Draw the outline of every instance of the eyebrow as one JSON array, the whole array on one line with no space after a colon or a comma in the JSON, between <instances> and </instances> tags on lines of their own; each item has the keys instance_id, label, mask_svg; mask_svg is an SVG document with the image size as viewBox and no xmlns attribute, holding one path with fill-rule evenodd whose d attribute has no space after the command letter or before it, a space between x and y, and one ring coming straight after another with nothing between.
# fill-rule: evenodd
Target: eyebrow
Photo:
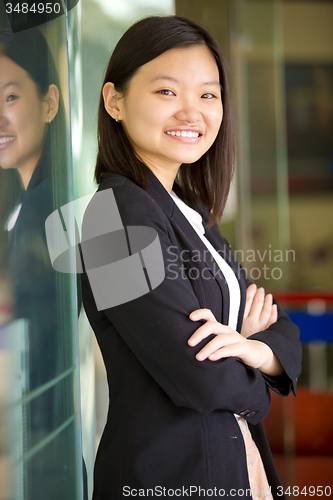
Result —
<instances>
[{"instance_id":1,"label":"eyebrow","mask_svg":"<svg viewBox=\"0 0 333 500\"><path fill-rule=\"evenodd\" d=\"M157 75L150 80L149 83L152 83L159 80L168 80L176 83L180 83L179 80L176 79L168 75L159 74L161 75ZM217 81L212 81L210 82L204 82L203 81L202 86L210 85L214 85L220 87L218 88L222 88L222 85Z\"/></svg>"},{"instance_id":2,"label":"eyebrow","mask_svg":"<svg viewBox=\"0 0 333 500\"><path fill-rule=\"evenodd\" d=\"M20 87L20 84L18 82L14 81L9 81L11 82L7 82L3 87L3 89L4 89L10 86L15 86Z\"/></svg>"}]
</instances>

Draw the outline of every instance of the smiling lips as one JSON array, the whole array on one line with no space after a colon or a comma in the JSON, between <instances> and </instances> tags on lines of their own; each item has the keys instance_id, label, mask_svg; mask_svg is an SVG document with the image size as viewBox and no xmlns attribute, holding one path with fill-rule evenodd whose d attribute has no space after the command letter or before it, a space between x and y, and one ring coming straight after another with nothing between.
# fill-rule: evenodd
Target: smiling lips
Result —
<instances>
[{"instance_id":1,"label":"smiling lips","mask_svg":"<svg viewBox=\"0 0 333 500\"><path fill-rule=\"evenodd\" d=\"M201 138L203 134L199 131L198 130L194 131L190 130L169 130L164 133L167 135L171 138L183 142L193 143L197 143Z\"/></svg>"},{"instance_id":2,"label":"smiling lips","mask_svg":"<svg viewBox=\"0 0 333 500\"><path fill-rule=\"evenodd\" d=\"M7 136L5 137L0 137L0 147L4 147L6 144L11 142L15 140L15 137L11 136Z\"/></svg>"},{"instance_id":3,"label":"smiling lips","mask_svg":"<svg viewBox=\"0 0 333 500\"><path fill-rule=\"evenodd\" d=\"M190 138L194 137L195 138L199 137L200 134L198 132L186 131L167 131L166 134L179 137L186 137Z\"/></svg>"}]
</instances>

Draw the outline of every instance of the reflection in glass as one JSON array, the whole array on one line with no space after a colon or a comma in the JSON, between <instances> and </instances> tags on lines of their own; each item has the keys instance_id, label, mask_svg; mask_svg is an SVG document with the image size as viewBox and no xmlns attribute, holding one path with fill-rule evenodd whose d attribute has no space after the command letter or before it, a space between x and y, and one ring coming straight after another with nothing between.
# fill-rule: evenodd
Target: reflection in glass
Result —
<instances>
[{"instance_id":1,"label":"reflection in glass","mask_svg":"<svg viewBox=\"0 0 333 500\"><path fill-rule=\"evenodd\" d=\"M68 131L63 97L55 62L48 45L40 30L36 28L13 33L9 26L0 30L0 159L1 205L0 209L2 254L0 281L12 301L11 322L6 322L0 333L7 352L17 362L13 371L10 390L5 398L8 429L7 449L13 465L9 498L41 500L48 499L79 499L79 490L76 477L78 466L77 424L73 398L75 372L73 343L77 314L74 276L57 273L52 267L45 238L45 220L53 212L70 201L70 173Z\"/></svg>"}]
</instances>

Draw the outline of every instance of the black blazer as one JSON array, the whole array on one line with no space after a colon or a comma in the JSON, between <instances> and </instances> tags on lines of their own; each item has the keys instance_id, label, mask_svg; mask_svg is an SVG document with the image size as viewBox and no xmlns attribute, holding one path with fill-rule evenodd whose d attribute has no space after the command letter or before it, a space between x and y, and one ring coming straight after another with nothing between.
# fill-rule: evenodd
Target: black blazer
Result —
<instances>
[{"instance_id":1,"label":"black blazer","mask_svg":"<svg viewBox=\"0 0 333 500\"><path fill-rule=\"evenodd\" d=\"M158 233L163 252L166 276L162 283L149 293L127 303L101 311L97 310L87 275L83 275L83 303L102 352L107 372L110 401L107 423L97 453L94 476L94 500L111 500L139 496L139 489L144 489L145 495L154 498L167 497L167 489L171 489L178 498L207 498L199 488L208 489L225 490L225 495L244 500L244 493L236 491L249 489L244 442L233 412L239 414L247 420L262 457L270 485L275 492L279 482L261 422L268 412L270 405L269 387L282 395L296 391L296 381L300 372L301 352L298 329L279 307L279 320L265 331L255 334L251 337L264 342L272 348L285 370L285 374L278 377L270 377L232 357L213 362L209 360L198 362L194 356L210 338L195 347L189 347L187 340L202 323L190 321L189 314L197 308L210 308L218 321L227 324L229 313L229 296L227 284L208 254L206 247L158 179L147 168L148 188L144 190L126 177L111 173L104 175L98 191L112 188L124 226L144 225L154 228ZM241 291L241 302L237 330L241 329L247 287L250 283L240 265L234 260L229 246L215 226L206 230L206 237L228 262L238 277ZM86 229L84 217L82 233L83 241ZM175 187L181 198L181 191Z\"/></svg>"}]
</instances>

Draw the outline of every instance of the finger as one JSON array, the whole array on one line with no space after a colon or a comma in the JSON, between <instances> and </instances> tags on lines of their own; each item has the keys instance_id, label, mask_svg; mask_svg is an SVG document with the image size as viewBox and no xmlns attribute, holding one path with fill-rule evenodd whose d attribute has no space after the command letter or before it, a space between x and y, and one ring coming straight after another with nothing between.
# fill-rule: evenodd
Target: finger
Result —
<instances>
[{"instance_id":1,"label":"finger","mask_svg":"<svg viewBox=\"0 0 333 500\"><path fill-rule=\"evenodd\" d=\"M202 361L206 359L210 356L215 352L221 348L224 347L226 339L222 338L226 336L220 335L219 335L215 337L202 348L195 356L197 360Z\"/></svg>"},{"instance_id":2,"label":"finger","mask_svg":"<svg viewBox=\"0 0 333 500\"><path fill-rule=\"evenodd\" d=\"M270 318L272 312L273 298L272 294L267 294L264 300L263 306L259 319L259 325L260 329L264 329L266 325Z\"/></svg>"},{"instance_id":3,"label":"finger","mask_svg":"<svg viewBox=\"0 0 333 500\"><path fill-rule=\"evenodd\" d=\"M236 331L234 335L226 334L218 335L209 342L196 354L196 358L200 361L202 361L207 358L213 355L215 352L228 345L240 342L244 339L240 339L240 336Z\"/></svg>"},{"instance_id":4,"label":"finger","mask_svg":"<svg viewBox=\"0 0 333 500\"><path fill-rule=\"evenodd\" d=\"M236 357L245 364L254 367L252 368L257 368L262 365L263 360L266 356L263 356L263 347L265 344L259 341L243 339L243 342L237 342L223 347L218 351L209 356L209 360L214 361L222 357L224 358L229 357Z\"/></svg>"},{"instance_id":5,"label":"finger","mask_svg":"<svg viewBox=\"0 0 333 500\"><path fill-rule=\"evenodd\" d=\"M252 283L246 290L246 300L244 313L244 317L245 319L248 315L250 311L253 300L254 297L257 290L257 288L256 284Z\"/></svg>"},{"instance_id":6,"label":"finger","mask_svg":"<svg viewBox=\"0 0 333 500\"><path fill-rule=\"evenodd\" d=\"M212 334L230 333L230 331L234 331L231 328L218 322L214 321L207 321L206 323L197 329L189 339L188 342L189 346L194 346L201 342L205 338Z\"/></svg>"},{"instance_id":7,"label":"finger","mask_svg":"<svg viewBox=\"0 0 333 500\"><path fill-rule=\"evenodd\" d=\"M195 310L190 313L189 318L194 321L204 320L211 321L216 321L216 319L214 315L210 309L206 308L204 309L199 309Z\"/></svg>"},{"instance_id":8,"label":"finger","mask_svg":"<svg viewBox=\"0 0 333 500\"><path fill-rule=\"evenodd\" d=\"M259 320L260 315L263 307L265 296L265 292L263 286L256 291L249 314L249 316L252 316L254 320Z\"/></svg>"},{"instance_id":9,"label":"finger","mask_svg":"<svg viewBox=\"0 0 333 500\"><path fill-rule=\"evenodd\" d=\"M265 328L266 329L277 321L278 317L278 312L277 305L275 304L273 304L271 314L269 320L266 325Z\"/></svg>"},{"instance_id":10,"label":"finger","mask_svg":"<svg viewBox=\"0 0 333 500\"><path fill-rule=\"evenodd\" d=\"M239 357L244 355L244 346L238 343L228 345L224 346L217 350L215 352L208 356L208 359L212 361L216 361L223 358L232 357Z\"/></svg>"}]
</instances>

